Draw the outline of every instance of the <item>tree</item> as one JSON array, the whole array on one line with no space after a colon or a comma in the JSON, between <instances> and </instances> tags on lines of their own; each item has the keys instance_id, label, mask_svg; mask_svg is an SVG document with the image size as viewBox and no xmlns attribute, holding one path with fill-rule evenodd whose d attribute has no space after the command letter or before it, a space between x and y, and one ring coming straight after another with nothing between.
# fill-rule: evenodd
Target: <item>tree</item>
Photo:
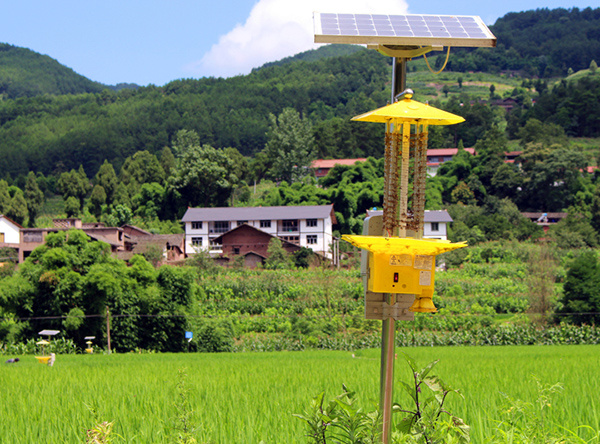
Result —
<instances>
[{"instance_id":1,"label":"tree","mask_svg":"<svg viewBox=\"0 0 600 444\"><path fill-rule=\"evenodd\" d=\"M135 214L141 217L145 220L153 220L159 218L159 214L163 205L163 201L165 197L165 190L159 183L146 183L140 188L140 192L133 197L134 208Z\"/></svg>"},{"instance_id":2,"label":"tree","mask_svg":"<svg viewBox=\"0 0 600 444\"><path fill-rule=\"evenodd\" d=\"M37 182L35 174L33 171L30 171L27 177L25 186L24 195L27 205L29 216L29 226L32 227L35 225L35 220L44 202L44 194L40 189Z\"/></svg>"},{"instance_id":3,"label":"tree","mask_svg":"<svg viewBox=\"0 0 600 444\"><path fill-rule=\"evenodd\" d=\"M8 190L8 183L4 180L0 180L0 214L7 213L10 207L11 197Z\"/></svg>"},{"instance_id":4,"label":"tree","mask_svg":"<svg viewBox=\"0 0 600 444\"><path fill-rule=\"evenodd\" d=\"M598 66L595 60L593 60L590 62L589 69L592 74L595 74L598 68Z\"/></svg>"},{"instance_id":5,"label":"tree","mask_svg":"<svg viewBox=\"0 0 600 444\"><path fill-rule=\"evenodd\" d=\"M293 183L310 174L310 166L315 157L313 129L309 120L303 119L294 108L286 108L276 117L270 114L270 130L268 134L268 140L264 150L269 158L273 160L273 166L270 173L273 178Z\"/></svg>"},{"instance_id":6,"label":"tree","mask_svg":"<svg viewBox=\"0 0 600 444\"><path fill-rule=\"evenodd\" d=\"M79 171L72 170L61 174L57 186L58 191L63 194L63 198L66 202L69 197L75 197L79 202L79 208L84 208L84 200L88 193L91 189L91 185L82 167L80 166Z\"/></svg>"},{"instance_id":7,"label":"tree","mask_svg":"<svg viewBox=\"0 0 600 444\"><path fill-rule=\"evenodd\" d=\"M109 215L103 215L103 220L108 226L115 227L120 227L126 224L131 223L133 217L133 213L130 208L124 205L117 204L113 207Z\"/></svg>"},{"instance_id":8,"label":"tree","mask_svg":"<svg viewBox=\"0 0 600 444\"><path fill-rule=\"evenodd\" d=\"M23 224L28 215L27 203L21 190L17 189L14 195L10 201L9 207L6 211L6 215L15 222L21 225Z\"/></svg>"},{"instance_id":9,"label":"tree","mask_svg":"<svg viewBox=\"0 0 600 444\"><path fill-rule=\"evenodd\" d=\"M282 241L278 238L274 237L269 242L267 250L267 258L265 262L265 268L269 269L273 269L290 268L292 260L288 252L284 249L282 245Z\"/></svg>"},{"instance_id":10,"label":"tree","mask_svg":"<svg viewBox=\"0 0 600 444\"><path fill-rule=\"evenodd\" d=\"M113 203L114 196L118 185L118 180L114 169L112 165L106 159L95 177L95 181L97 186L101 186L105 193L105 203L109 205Z\"/></svg>"},{"instance_id":11,"label":"tree","mask_svg":"<svg viewBox=\"0 0 600 444\"><path fill-rule=\"evenodd\" d=\"M535 118L527 119L525 126L520 129L517 135L521 140L520 141L521 147L526 148L528 144L533 143L540 144L545 147L556 144L567 146L567 139L563 128L556 124L552 123L545 123Z\"/></svg>"},{"instance_id":12,"label":"tree","mask_svg":"<svg viewBox=\"0 0 600 444\"><path fill-rule=\"evenodd\" d=\"M567 319L576 324L593 323L600 323L600 269L597 256L595 252L591 250L585 250L581 255L574 260L568 270L564 285L564 294L562 300L563 307L557 311L567 315Z\"/></svg>"},{"instance_id":13,"label":"tree","mask_svg":"<svg viewBox=\"0 0 600 444\"><path fill-rule=\"evenodd\" d=\"M164 147L161 153L160 158L160 163L162 167L165 174L165 178L168 178L171 174L171 170L175 167L176 163L175 158L172 151L169 147Z\"/></svg>"},{"instance_id":14,"label":"tree","mask_svg":"<svg viewBox=\"0 0 600 444\"><path fill-rule=\"evenodd\" d=\"M165 177L164 171L156 156L147 151L138 151L132 156L127 158L121 169L120 176L121 181L127 185L129 185L135 190L144 183L149 183L156 182L161 184L164 183Z\"/></svg>"},{"instance_id":15,"label":"tree","mask_svg":"<svg viewBox=\"0 0 600 444\"><path fill-rule=\"evenodd\" d=\"M452 199L453 203L459 203L464 205L468 205L476 203L475 195L468 185L461 180L453 190L451 194Z\"/></svg>"},{"instance_id":16,"label":"tree","mask_svg":"<svg viewBox=\"0 0 600 444\"><path fill-rule=\"evenodd\" d=\"M537 145L529 145L522 156L524 160L522 165L525 176L523 190L520 194L521 198L520 206L536 211L560 211L572 205L578 192L584 189L582 171L587 165L587 159L584 153L576 150L555 146L545 149Z\"/></svg>"},{"instance_id":17,"label":"tree","mask_svg":"<svg viewBox=\"0 0 600 444\"><path fill-rule=\"evenodd\" d=\"M185 205L208 207L209 206L225 206L238 179L234 173L232 160L221 150L216 149L209 145L185 146L182 140L176 139L177 151L183 153L177 160L177 165L170 179L170 186L180 193ZM186 133L186 140L190 133Z\"/></svg>"},{"instance_id":18,"label":"tree","mask_svg":"<svg viewBox=\"0 0 600 444\"><path fill-rule=\"evenodd\" d=\"M67 217L77 217L81 211L81 207L79 201L74 196L70 196L66 199L65 206L65 212Z\"/></svg>"},{"instance_id":19,"label":"tree","mask_svg":"<svg viewBox=\"0 0 600 444\"><path fill-rule=\"evenodd\" d=\"M91 213L98 217L100 216L102 209L102 205L106 204L107 196L103 186L96 184L94 187L90 196L90 209Z\"/></svg>"}]
</instances>

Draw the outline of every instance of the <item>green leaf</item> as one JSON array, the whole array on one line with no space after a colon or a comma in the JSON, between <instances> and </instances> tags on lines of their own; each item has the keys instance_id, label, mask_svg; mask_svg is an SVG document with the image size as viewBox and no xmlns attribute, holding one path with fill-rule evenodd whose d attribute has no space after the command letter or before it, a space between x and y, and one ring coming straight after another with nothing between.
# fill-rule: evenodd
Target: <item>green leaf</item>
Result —
<instances>
[{"instance_id":1,"label":"green leaf","mask_svg":"<svg viewBox=\"0 0 600 444\"><path fill-rule=\"evenodd\" d=\"M410 356L403 352L402 352L413 373L416 373L417 371L417 367L416 363Z\"/></svg>"},{"instance_id":2,"label":"green leaf","mask_svg":"<svg viewBox=\"0 0 600 444\"><path fill-rule=\"evenodd\" d=\"M402 387L405 391L405 392L409 394L413 400L414 401L416 402L416 397L415 388L407 383L403 381L400 381L401 388Z\"/></svg>"},{"instance_id":3,"label":"green leaf","mask_svg":"<svg viewBox=\"0 0 600 444\"><path fill-rule=\"evenodd\" d=\"M432 369L439 361L440 360L435 360L422 369L419 373L420 378L423 379L427 376Z\"/></svg>"},{"instance_id":4,"label":"green leaf","mask_svg":"<svg viewBox=\"0 0 600 444\"><path fill-rule=\"evenodd\" d=\"M439 392L443 391L443 387L440 380L435 376L429 378L425 378L423 381L431 390L435 392Z\"/></svg>"},{"instance_id":5,"label":"green leaf","mask_svg":"<svg viewBox=\"0 0 600 444\"><path fill-rule=\"evenodd\" d=\"M397 430L402 433L406 434L410 434L414 423L416 422L415 417L416 416L412 416L404 418L398 423Z\"/></svg>"}]
</instances>

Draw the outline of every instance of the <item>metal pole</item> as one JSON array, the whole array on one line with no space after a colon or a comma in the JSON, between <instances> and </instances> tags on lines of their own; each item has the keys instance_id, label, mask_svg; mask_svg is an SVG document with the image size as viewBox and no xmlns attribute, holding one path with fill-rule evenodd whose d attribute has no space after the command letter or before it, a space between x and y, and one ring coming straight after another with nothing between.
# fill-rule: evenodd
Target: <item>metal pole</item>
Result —
<instances>
[{"instance_id":1,"label":"metal pole","mask_svg":"<svg viewBox=\"0 0 600 444\"><path fill-rule=\"evenodd\" d=\"M388 444L391 442L391 430L392 404L394 371L395 349L395 318L387 318L382 321L382 346L380 380L380 410L382 414L382 444ZM406 58L393 58L393 71L392 80L391 103L394 103L397 95L406 89ZM384 215L383 213L384 226L390 226L385 222L393 218L393 227L398 227L398 221L397 206L395 206L396 212L389 207L384 205ZM385 300L390 306L396 303L396 294L385 294ZM396 162L393 166L386 167L386 172L391 172L391 168L397 169L398 166ZM392 143L393 149L398 149L397 144ZM397 160L397 153L391 157ZM408 190L400 190L405 194ZM384 233L384 235L389 235L393 233ZM385 178L386 183L389 178ZM397 232L392 235L398 235ZM391 209L392 214L389 214Z\"/></svg>"},{"instance_id":2,"label":"metal pole","mask_svg":"<svg viewBox=\"0 0 600 444\"><path fill-rule=\"evenodd\" d=\"M107 340L108 352L110 355L111 351L111 347L110 330L110 314L108 306L106 308L106 313L107 333Z\"/></svg>"},{"instance_id":3,"label":"metal pole","mask_svg":"<svg viewBox=\"0 0 600 444\"><path fill-rule=\"evenodd\" d=\"M402 92L406 89L406 65L407 59L394 57L393 60L392 86L391 97L391 103L394 103L397 95Z\"/></svg>"}]
</instances>

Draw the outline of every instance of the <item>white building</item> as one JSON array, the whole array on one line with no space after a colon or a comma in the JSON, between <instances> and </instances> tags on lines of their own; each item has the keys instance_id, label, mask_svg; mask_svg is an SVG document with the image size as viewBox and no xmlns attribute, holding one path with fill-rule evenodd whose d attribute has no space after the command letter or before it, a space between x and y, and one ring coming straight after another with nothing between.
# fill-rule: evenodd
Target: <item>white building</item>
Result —
<instances>
[{"instance_id":1,"label":"white building","mask_svg":"<svg viewBox=\"0 0 600 444\"><path fill-rule=\"evenodd\" d=\"M216 253L221 253L221 245L212 243L214 239L244 223L265 232L300 246L309 248L330 258L330 246L333 240L332 225L336 222L332 204L322 206L294 206L260 207L189 208L181 220L185 223L185 254L193 254L199 249Z\"/></svg>"},{"instance_id":2,"label":"white building","mask_svg":"<svg viewBox=\"0 0 600 444\"><path fill-rule=\"evenodd\" d=\"M440 239L447 240L447 225L453 221L453 220L446 210L425 210L424 216L423 239ZM367 216L382 215L384 211L378 210L367 210Z\"/></svg>"},{"instance_id":3,"label":"white building","mask_svg":"<svg viewBox=\"0 0 600 444\"><path fill-rule=\"evenodd\" d=\"M0 244L20 244L20 232L21 226L7 217L0 214Z\"/></svg>"}]
</instances>

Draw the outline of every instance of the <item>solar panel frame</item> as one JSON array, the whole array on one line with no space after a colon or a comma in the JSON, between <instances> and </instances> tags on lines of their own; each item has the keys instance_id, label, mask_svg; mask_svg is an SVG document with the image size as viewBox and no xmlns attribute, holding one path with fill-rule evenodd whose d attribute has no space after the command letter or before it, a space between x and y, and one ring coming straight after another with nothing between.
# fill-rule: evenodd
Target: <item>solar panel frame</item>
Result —
<instances>
[{"instance_id":1,"label":"solar panel frame","mask_svg":"<svg viewBox=\"0 0 600 444\"><path fill-rule=\"evenodd\" d=\"M314 26L314 43L341 43L375 45L415 46L496 47L496 38L482 20L477 16L424 15L411 14L397 15L373 14L351 14L323 13L315 12L313 16Z\"/></svg>"}]
</instances>

